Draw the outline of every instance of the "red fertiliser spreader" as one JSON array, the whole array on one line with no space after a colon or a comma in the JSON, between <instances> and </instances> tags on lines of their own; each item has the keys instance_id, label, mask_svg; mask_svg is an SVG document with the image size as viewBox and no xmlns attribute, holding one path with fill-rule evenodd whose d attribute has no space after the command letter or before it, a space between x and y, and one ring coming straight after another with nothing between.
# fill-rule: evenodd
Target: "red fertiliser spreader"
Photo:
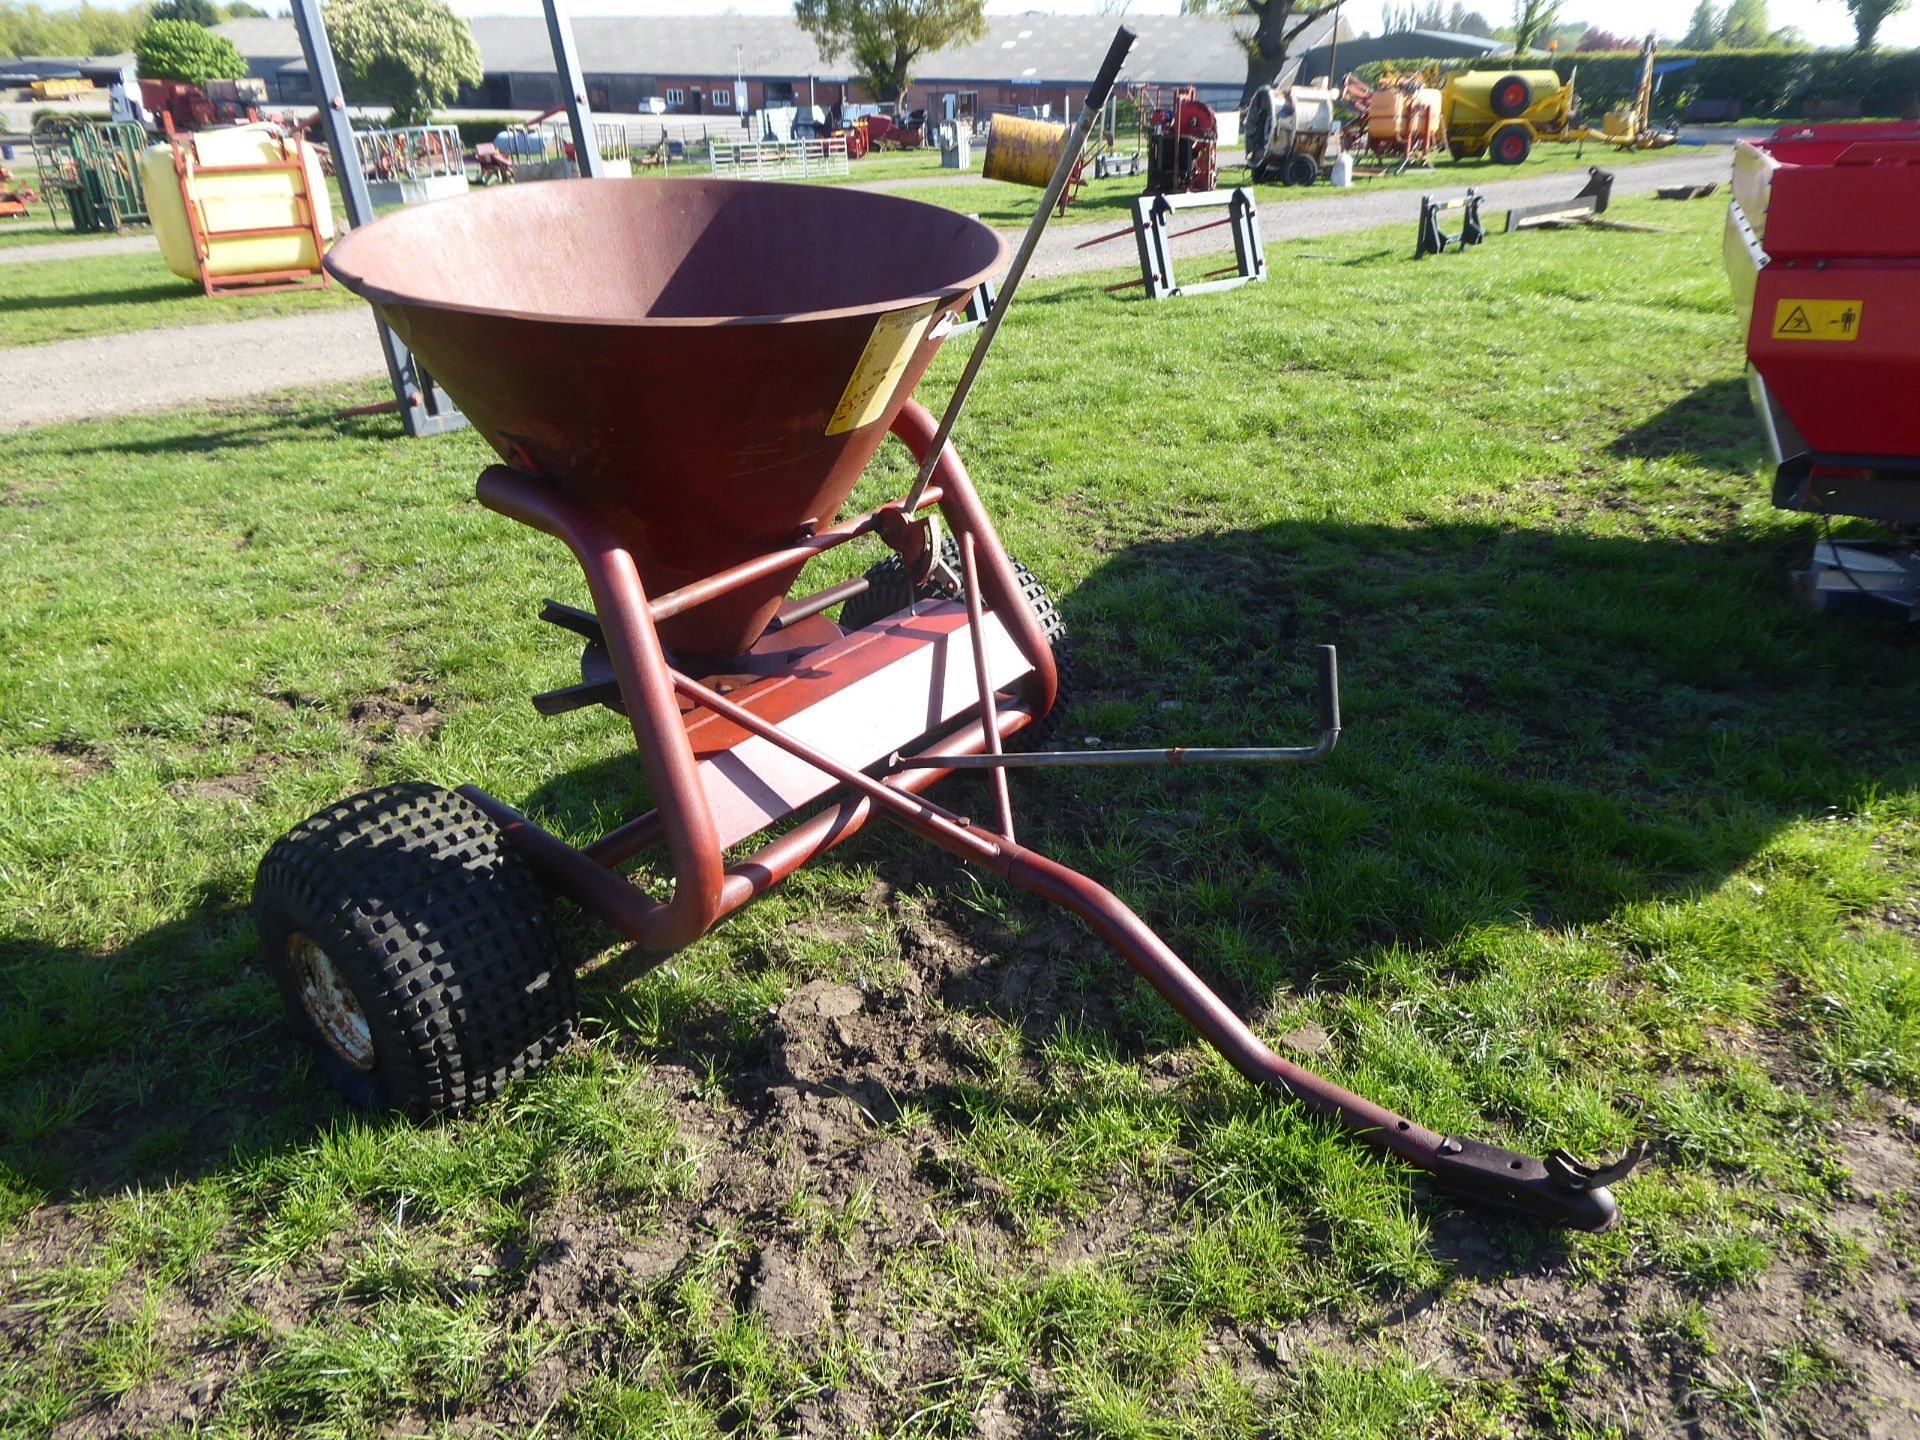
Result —
<instances>
[{"instance_id":1,"label":"red fertiliser spreader","mask_svg":"<svg viewBox=\"0 0 1920 1440\"><path fill-rule=\"evenodd\" d=\"M1821 542L1803 582L1818 603L1892 602L1920 615L1920 565L1912 546L1912 528L1920 525L1920 272L1920 124L1905 122L1782 127L1773 137L1738 144L1723 250L1745 327L1749 386L1775 476L1774 504L1816 514L1866 517L1892 525L1900 537L1889 544Z\"/></svg>"},{"instance_id":2,"label":"red fertiliser spreader","mask_svg":"<svg viewBox=\"0 0 1920 1440\"><path fill-rule=\"evenodd\" d=\"M1445 1191L1579 1228L1607 1229L1618 1217L1609 1187L1630 1164L1595 1170L1558 1151L1544 1161L1422 1126L1278 1056L1119 897L1017 840L1007 772L1039 766L1313 762L1331 753L1341 731L1334 651L1320 650L1318 742L1291 748L1075 751L1028 746L1060 705L1063 625L1038 581L1006 553L949 434L1056 197L1042 201L939 423L911 394L978 287L1007 262L1002 238L978 221L922 203L831 187L639 179L557 181L492 190L390 215L343 238L327 261L335 277L373 304L501 458L478 477L480 503L565 544L584 573L591 610L548 603L544 616L583 641L580 682L533 697L543 713L601 705L628 719L655 807L577 849L481 790L391 785L331 805L276 841L258 872L254 906L266 964L327 1076L350 1099L423 1117L480 1104L566 1044L575 1016L575 973L562 953L549 902L563 896L652 956L672 954L880 817L1084 920L1250 1081L1318 1111L1424 1171ZM915 481L898 500L849 514L847 498L889 434L921 461ZM793 592L808 561L855 543L887 552L860 576L806 595ZM963 768L989 772L996 813L990 823L954 812L926 792ZM1119 42L1055 173L1062 185L1125 51ZM843 263L846 234L886 235L856 267Z\"/></svg>"}]
</instances>

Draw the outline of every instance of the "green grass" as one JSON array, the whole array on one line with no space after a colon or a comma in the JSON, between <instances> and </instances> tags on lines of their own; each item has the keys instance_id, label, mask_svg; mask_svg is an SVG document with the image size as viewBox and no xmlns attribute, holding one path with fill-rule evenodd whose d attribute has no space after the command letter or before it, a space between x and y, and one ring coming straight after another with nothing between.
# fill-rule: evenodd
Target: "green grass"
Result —
<instances>
[{"instance_id":1,"label":"green grass","mask_svg":"<svg viewBox=\"0 0 1920 1440\"><path fill-rule=\"evenodd\" d=\"M908 151L870 151L864 158L850 161L848 182L869 184L889 182L893 180L949 177L958 178L959 172L942 168L937 147ZM984 140L972 141L970 171L977 176L984 161Z\"/></svg>"},{"instance_id":2,"label":"green grass","mask_svg":"<svg viewBox=\"0 0 1920 1440\"><path fill-rule=\"evenodd\" d=\"M1269 284L1160 306L1101 294L1102 275L1036 285L1012 313L957 439L1010 547L1049 581L1074 629L1080 688L1068 733L1141 746L1296 740L1311 728L1310 646L1342 646L1347 735L1319 770L1041 773L1015 780L1023 840L1111 884L1271 1039L1318 1027L1309 1064L1429 1124L1536 1151L1655 1142L1611 1236L1558 1235L1448 1205L1405 1169L1234 1076L1086 932L890 831L864 835L668 963L649 970L578 918L587 1037L559 1063L469 1119L421 1128L341 1109L287 1035L245 911L254 863L277 833L340 794L399 777L481 785L581 839L639 803L625 722L600 712L541 720L525 696L566 680L575 654L532 618L542 595L582 602L580 577L558 545L477 508L470 484L489 457L471 433L404 443L390 421L333 417L372 386L231 412L49 428L10 436L0 548L0 1287L0 1433L421 1434L1345 1437L1858 1433L1871 1409L1860 1284L1911 1307L1917 1206L1884 1098L1920 1096L1920 957L1904 928L1920 901L1911 647L1900 622L1806 613L1787 588L1815 527L1769 508L1717 246L1718 209L1622 202L1664 233L1538 232L1414 264L1398 230L1271 247ZM863 997L841 1033L793 1019L789 998L818 981ZM755 1303L780 1256L819 1281L813 1309ZM891 447L863 494L900 486L908 467ZM965 342L943 354L925 389L944 396ZM1847 1138L1875 1124L1893 1137L1879 1159ZM948 783L944 800L980 811L985 789ZM821 580L873 558L838 551Z\"/></svg>"},{"instance_id":3,"label":"green grass","mask_svg":"<svg viewBox=\"0 0 1920 1440\"><path fill-rule=\"evenodd\" d=\"M104 234L98 236L77 234L68 228L56 228L47 216L43 205L36 204L30 216L0 221L0 249L110 238ZM144 230L123 233L145 234Z\"/></svg>"},{"instance_id":4,"label":"green grass","mask_svg":"<svg viewBox=\"0 0 1920 1440\"><path fill-rule=\"evenodd\" d=\"M336 285L314 293L287 291L209 300L197 282L175 277L156 252L30 262L0 266L0 346L29 346L88 336L174 326L212 324L338 307L360 302Z\"/></svg>"}]
</instances>

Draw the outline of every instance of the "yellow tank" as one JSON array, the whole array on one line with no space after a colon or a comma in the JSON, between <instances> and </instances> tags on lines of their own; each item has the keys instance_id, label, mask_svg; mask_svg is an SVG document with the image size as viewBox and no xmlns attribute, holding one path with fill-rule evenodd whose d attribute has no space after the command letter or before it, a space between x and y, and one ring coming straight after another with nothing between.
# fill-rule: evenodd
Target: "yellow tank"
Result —
<instances>
[{"instance_id":1,"label":"yellow tank","mask_svg":"<svg viewBox=\"0 0 1920 1440\"><path fill-rule=\"evenodd\" d=\"M1069 130L1066 125L1000 113L991 120L983 164L983 178L1043 188L1050 182L1066 144Z\"/></svg>"},{"instance_id":2,"label":"yellow tank","mask_svg":"<svg viewBox=\"0 0 1920 1440\"><path fill-rule=\"evenodd\" d=\"M1522 114L1536 117L1553 109L1564 86L1558 74L1551 70L1524 70L1520 71L1475 71L1459 73L1447 78L1447 98L1453 105L1473 108L1488 117L1515 118Z\"/></svg>"},{"instance_id":3,"label":"yellow tank","mask_svg":"<svg viewBox=\"0 0 1920 1440\"><path fill-rule=\"evenodd\" d=\"M196 161L184 183L192 194L183 196L182 181L176 178L173 150L168 144L149 148L142 159L152 224L166 265L183 279L200 280L201 270L187 214L187 203L197 204L208 243L207 274L219 277L290 271L318 271L320 261L309 232L222 239L223 233L303 225L311 202L323 242L330 242L334 234L333 214L316 150L302 141L281 139L271 125L250 124L184 136L181 143L191 149ZM299 169L221 171L220 167L265 165L279 162L297 153Z\"/></svg>"},{"instance_id":4,"label":"yellow tank","mask_svg":"<svg viewBox=\"0 0 1920 1440\"><path fill-rule=\"evenodd\" d=\"M1536 138L1567 127L1571 120L1572 87L1551 70L1464 72L1447 77L1444 93L1445 121L1450 138L1477 150L1499 127L1516 121L1524 123Z\"/></svg>"}]
</instances>

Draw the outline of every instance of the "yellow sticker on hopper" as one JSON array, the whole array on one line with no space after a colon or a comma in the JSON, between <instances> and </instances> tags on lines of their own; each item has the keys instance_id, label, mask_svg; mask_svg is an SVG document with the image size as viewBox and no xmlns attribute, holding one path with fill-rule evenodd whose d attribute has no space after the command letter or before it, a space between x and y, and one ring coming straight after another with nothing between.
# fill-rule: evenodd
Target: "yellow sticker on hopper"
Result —
<instances>
[{"instance_id":1,"label":"yellow sticker on hopper","mask_svg":"<svg viewBox=\"0 0 1920 1440\"><path fill-rule=\"evenodd\" d=\"M930 302L912 309L880 316L824 433L830 435L844 433L880 418L938 304Z\"/></svg>"},{"instance_id":2,"label":"yellow sticker on hopper","mask_svg":"<svg viewBox=\"0 0 1920 1440\"><path fill-rule=\"evenodd\" d=\"M1864 302L1856 300L1781 299L1777 303L1771 338L1778 340L1849 342L1858 338L1864 313Z\"/></svg>"}]
</instances>

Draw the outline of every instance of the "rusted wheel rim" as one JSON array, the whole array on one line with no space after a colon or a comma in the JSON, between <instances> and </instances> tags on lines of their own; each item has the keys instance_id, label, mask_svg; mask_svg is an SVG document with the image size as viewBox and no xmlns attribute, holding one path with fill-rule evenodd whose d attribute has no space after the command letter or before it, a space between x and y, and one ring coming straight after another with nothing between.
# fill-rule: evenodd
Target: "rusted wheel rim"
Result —
<instances>
[{"instance_id":1,"label":"rusted wheel rim","mask_svg":"<svg viewBox=\"0 0 1920 1440\"><path fill-rule=\"evenodd\" d=\"M368 1071L374 1067L375 1056L368 1019L362 1007L325 951L305 934L296 932L287 939L288 964L297 982L302 1006L329 1048L357 1070Z\"/></svg>"}]
</instances>

